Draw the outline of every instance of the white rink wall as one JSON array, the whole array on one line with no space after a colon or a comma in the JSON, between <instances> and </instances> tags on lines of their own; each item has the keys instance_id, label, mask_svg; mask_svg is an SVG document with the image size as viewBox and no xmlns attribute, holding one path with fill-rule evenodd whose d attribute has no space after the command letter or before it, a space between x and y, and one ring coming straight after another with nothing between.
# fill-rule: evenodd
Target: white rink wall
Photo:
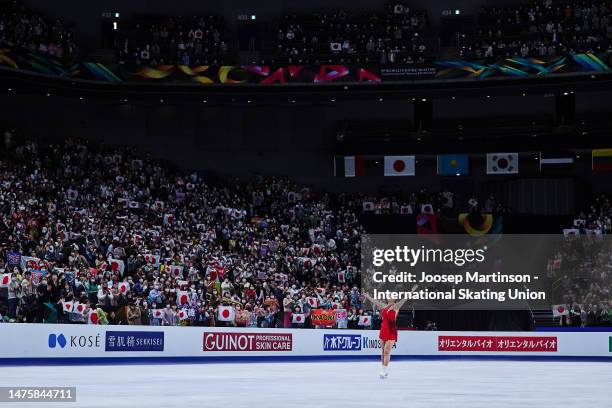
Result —
<instances>
[{"instance_id":1,"label":"white rink wall","mask_svg":"<svg viewBox=\"0 0 612 408\"><path fill-rule=\"evenodd\" d=\"M0 329L0 364L71 362L92 363L154 361L220 361L236 359L260 359L355 358L373 358L381 353L377 331L324 329L283 329L129 326L70 325L52 324L1 324ZM395 357L434 357L471 356L482 357L535 356L539 358L554 357L612 359L612 332L460 332L400 331L397 344L393 353Z\"/></svg>"}]
</instances>

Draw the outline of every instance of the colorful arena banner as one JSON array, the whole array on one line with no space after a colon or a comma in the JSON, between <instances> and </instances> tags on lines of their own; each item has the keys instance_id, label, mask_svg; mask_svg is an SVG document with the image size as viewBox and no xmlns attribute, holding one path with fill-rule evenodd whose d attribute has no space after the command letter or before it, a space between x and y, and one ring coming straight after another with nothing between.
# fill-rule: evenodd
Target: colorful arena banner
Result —
<instances>
[{"instance_id":1,"label":"colorful arena banner","mask_svg":"<svg viewBox=\"0 0 612 408\"><path fill-rule=\"evenodd\" d=\"M292 351L292 333L287 333L280 334L278 333L266 333L262 332L258 333L226 332L204 332L203 337L203 351L220 351L241 352L264 351Z\"/></svg>"},{"instance_id":2,"label":"colorful arena banner","mask_svg":"<svg viewBox=\"0 0 612 408\"><path fill-rule=\"evenodd\" d=\"M336 64L314 65L263 66L255 65L229 66L213 66L209 65L189 66L183 65L127 66L94 62L73 62L61 61L24 50L0 49L0 66L12 69L24 70L46 75L111 83L132 82L170 83L188 83L201 86L224 84L325 84L342 82L361 83L404 82L435 79L444 80L475 78L482 79L497 77L523 77L575 73L610 72L610 53L601 53L573 54L551 58L503 58L495 60L458 60L434 61L428 64L398 65L373 65L361 66Z\"/></svg>"},{"instance_id":3,"label":"colorful arena banner","mask_svg":"<svg viewBox=\"0 0 612 408\"><path fill-rule=\"evenodd\" d=\"M528 336L439 336L438 341L438 351L468 351L491 352L557 352L558 337L550 336L540 337Z\"/></svg>"},{"instance_id":4,"label":"colorful arena banner","mask_svg":"<svg viewBox=\"0 0 612 408\"><path fill-rule=\"evenodd\" d=\"M333 326L336 322L336 315L334 310L315 309L311 311L311 319L313 326Z\"/></svg>"}]
</instances>

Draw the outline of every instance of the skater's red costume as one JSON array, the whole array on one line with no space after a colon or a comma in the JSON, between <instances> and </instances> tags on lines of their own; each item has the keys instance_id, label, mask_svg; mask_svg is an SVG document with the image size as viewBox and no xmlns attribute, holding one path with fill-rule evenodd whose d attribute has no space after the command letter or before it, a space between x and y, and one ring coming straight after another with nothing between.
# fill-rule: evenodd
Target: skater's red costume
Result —
<instances>
[{"instance_id":1,"label":"skater's red costume","mask_svg":"<svg viewBox=\"0 0 612 408\"><path fill-rule=\"evenodd\" d=\"M381 313L382 321L379 336L380 340L387 341L392 340L397 341L396 313L391 307L387 307L382 309Z\"/></svg>"}]
</instances>

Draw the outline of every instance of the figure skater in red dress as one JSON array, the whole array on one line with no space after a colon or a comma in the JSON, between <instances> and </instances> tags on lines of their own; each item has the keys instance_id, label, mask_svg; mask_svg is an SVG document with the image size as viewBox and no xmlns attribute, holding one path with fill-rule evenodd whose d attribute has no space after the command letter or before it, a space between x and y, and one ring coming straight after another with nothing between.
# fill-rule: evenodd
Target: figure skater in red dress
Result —
<instances>
[{"instance_id":1,"label":"figure skater in red dress","mask_svg":"<svg viewBox=\"0 0 612 408\"><path fill-rule=\"evenodd\" d=\"M367 294L363 295L371 302L380 308L382 321L379 336L381 343L381 357L382 369L380 373L380 378L384 379L388 377L387 368L389 364L392 349L397 340L397 332L396 319L399 311L407 299L404 299L396 303L394 300L390 300L388 304L383 303L373 298ZM412 289L413 292L416 288L416 284Z\"/></svg>"}]
</instances>

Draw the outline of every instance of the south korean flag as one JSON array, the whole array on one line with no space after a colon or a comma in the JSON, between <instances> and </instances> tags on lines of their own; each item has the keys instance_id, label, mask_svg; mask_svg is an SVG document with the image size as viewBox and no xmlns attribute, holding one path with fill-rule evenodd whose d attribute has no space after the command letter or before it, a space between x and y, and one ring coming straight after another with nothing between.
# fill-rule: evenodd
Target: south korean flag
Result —
<instances>
[{"instance_id":1,"label":"south korean flag","mask_svg":"<svg viewBox=\"0 0 612 408\"><path fill-rule=\"evenodd\" d=\"M490 153L486 155L487 159L487 174L518 174L519 170L519 158L518 153Z\"/></svg>"}]
</instances>

